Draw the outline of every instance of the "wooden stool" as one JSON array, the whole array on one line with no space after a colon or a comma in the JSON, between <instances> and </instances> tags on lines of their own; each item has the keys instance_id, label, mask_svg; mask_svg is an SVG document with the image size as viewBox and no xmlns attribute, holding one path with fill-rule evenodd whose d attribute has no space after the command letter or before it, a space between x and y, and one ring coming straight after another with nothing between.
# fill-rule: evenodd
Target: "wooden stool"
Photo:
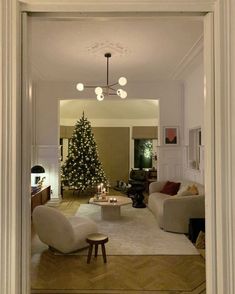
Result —
<instances>
[{"instance_id":1,"label":"wooden stool","mask_svg":"<svg viewBox=\"0 0 235 294\"><path fill-rule=\"evenodd\" d=\"M92 233L94 234L89 234L86 239L87 243L89 243L89 249L88 253L87 262L89 264L91 259L93 247L94 244L95 246L95 257L97 257L98 249L98 245L101 244L102 252L104 263L108 262L107 261L106 256L105 246L104 244L108 242L108 238L106 235L98 233Z\"/></svg>"}]
</instances>

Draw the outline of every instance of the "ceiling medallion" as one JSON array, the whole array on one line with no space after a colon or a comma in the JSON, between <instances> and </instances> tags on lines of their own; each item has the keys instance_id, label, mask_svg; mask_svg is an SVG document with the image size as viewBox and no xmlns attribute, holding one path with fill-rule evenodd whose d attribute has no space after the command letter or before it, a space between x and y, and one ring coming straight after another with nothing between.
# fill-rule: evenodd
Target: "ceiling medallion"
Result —
<instances>
[{"instance_id":1,"label":"ceiling medallion","mask_svg":"<svg viewBox=\"0 0 235 294\"><path fill-rule=\"evenodd\" d=\"M117 42L104 41L102 42L96 42L94 43L88 47L87 48L88 52L92 54L92 55L99 56L102 54L104 54L107 52L112 52L112 55L115 56L123 56L129 53L129 50L122 45L121 43Z\"/></svg>"}]
</instances>

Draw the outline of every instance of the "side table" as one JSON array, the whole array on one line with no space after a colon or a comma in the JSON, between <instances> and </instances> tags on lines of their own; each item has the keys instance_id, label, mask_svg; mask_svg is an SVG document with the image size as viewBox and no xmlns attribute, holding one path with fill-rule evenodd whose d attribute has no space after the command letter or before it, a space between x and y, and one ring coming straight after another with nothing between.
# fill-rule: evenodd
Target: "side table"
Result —
<instances>
[{"instance_id":1,"label":"side table","mask_svg":"<svg viewBox=\"0 0 235 294\"><path fill-rule=\"evenodd\" d=\"M144 199L143 190L144 192L145 187L138 185L134 186L132 186L132 187L128 189L127 194L132 200L133 201L132 206L135 208L145 208L146 206L144 202L143 203Z\"/></svg>"},{"instance_id":2,"label":"side table","mask_svg":"<svg viewBox=\"0 0 235 294\"><path fill-rule=\"evenodd\" d=\"M93 245L95 245L95 257L97 257L98 251L98 245L101 245L103 259L105 264L107 262L105 246L105 242L106 244L108 241L108 236L105 235L100 233L94 233L88 235L86 240L89 245L89 249L88 253L87 262L89 265L91 258L93 249Z\"/></svg>"},{"instance_id":3,"label":"side table","mask_svg":"<svg viewBox=\"0 0 235 294\"><path fill-rule=\"evenodd\" d=\"M195 243L199 233L201 231L205 232L205 218L190 218L189 221L189 227L188 238L190 239L192 243Z\"/></svg>"}]
</instances>

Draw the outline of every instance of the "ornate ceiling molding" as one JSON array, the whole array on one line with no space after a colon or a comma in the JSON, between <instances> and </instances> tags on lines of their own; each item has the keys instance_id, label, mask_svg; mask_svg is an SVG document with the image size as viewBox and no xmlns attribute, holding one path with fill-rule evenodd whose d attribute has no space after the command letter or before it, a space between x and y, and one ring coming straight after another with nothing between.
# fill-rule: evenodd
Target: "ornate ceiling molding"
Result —
<instances>
[{"instance_id":1,"label":"ornate ceiling molding","mask_svg":"<svg viewBox=\"0 0 235 294\"><path fill-rule=\"evenodd\" d=\"M172 72L170 76L170 78L174 80L181 79L182 79L184 75L190 68L192 66L199 55L203 50L203 35L200 36L200 37L191 48L187 53L181 60Z\"/></svg>"},{"instance_id":2,"label":"ornate ceiling molding","mask_svg":"<svg viewBox=\"0 0 235 294\"><path fill-rule=\"evenodd\" d=\"M106 40L107 41L97 42L96 42L92 44L87 47L87 51L91 54L95 56L102 56L107 52L113 53L112 54L112 56L118 56L120 57L128 54L131 51L122 44L118 42L117 43L108 41Z\"/></svg>"}]
</instances>

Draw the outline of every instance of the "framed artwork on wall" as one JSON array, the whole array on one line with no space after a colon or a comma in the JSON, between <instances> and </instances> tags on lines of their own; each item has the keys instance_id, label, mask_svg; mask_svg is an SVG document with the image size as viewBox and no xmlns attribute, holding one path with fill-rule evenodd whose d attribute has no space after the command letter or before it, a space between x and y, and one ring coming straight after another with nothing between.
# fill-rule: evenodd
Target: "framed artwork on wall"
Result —
<instances>
[{"instance_id":1,"label":"framed artwork on wall","mask_svg":"<svg viewBox=\"0 0 235 294\"><path fill-rule=\"evenodd\" d=\"M164 127L163 130L163 139L164 145L178 145L179 143L179 131L178 127Z\"/></svg>"}]
</instances>

